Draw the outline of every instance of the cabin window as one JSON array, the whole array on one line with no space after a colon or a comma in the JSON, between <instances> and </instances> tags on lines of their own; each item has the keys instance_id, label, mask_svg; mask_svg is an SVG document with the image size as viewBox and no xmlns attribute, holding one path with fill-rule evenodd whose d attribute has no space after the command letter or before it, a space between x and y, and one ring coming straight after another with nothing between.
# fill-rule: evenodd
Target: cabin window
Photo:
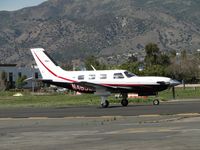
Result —
<instances>
[{"instance_id":1,"label":"cabin window","mask_svg":"<svg viewBox=\"0 0 200 150\"><path fill-rule=\"evenodd\" d=\"M84 75L79 75L78 78L78 80L84 80Z\"/></svg>"},{"instance_id":2,"label":"cabin window","mask_svg":"<svg viewBox=\"0 0 200 150\"><path fill-rule=\"evenodd\" d=\"M106 79L107 78L107 74L100 74L100 79Z\"/></svg>"},{"instance_id":3,"label":"cabin window","mask_svg":"<svg viewBox=\"0 0 200 150\"><path fill-rule=\"evenodd\" d=\"M89 80L94 80L95 78L95 74L90 74L89 76Z\"/></svg>"},{"instance_id":4,"label":"cabin window","mask_svg":"<svg viewBox=\"0 0 200 150\"><path fill-rule=\"evenodd\" d=\"M114 73L114 74L113 78L116 79L123 79L124 77L122 73Z\"/></svg>"},{"instance_id":5,"label":"cabin window","mask_svg":"<svg viewBox=\"0 0 200 150\"><path fill-rule=\"evenodd\" d=\"M123 73L129 78L135 76L136 76L136 75L130 72L126 71Z\"/></svg>"}]
</instances>

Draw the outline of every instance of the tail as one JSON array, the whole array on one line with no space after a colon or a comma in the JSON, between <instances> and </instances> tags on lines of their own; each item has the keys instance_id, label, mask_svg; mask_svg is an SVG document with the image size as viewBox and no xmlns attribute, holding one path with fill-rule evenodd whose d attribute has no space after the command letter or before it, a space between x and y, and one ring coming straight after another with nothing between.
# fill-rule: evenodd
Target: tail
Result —
<instances>
[{"instance_id":1,"label":"tail","mask_svg":"<svg viewBox=\"0 0 200 150\"><path fill-rule=\"evenodd\" d=\"M61 71L62 70L54 60L47 54L43 48L32 48L31 51L37 65L41 73L43 80L52 80L58 78L58 77L57 73Z\"/></svg>"}]
</instances>

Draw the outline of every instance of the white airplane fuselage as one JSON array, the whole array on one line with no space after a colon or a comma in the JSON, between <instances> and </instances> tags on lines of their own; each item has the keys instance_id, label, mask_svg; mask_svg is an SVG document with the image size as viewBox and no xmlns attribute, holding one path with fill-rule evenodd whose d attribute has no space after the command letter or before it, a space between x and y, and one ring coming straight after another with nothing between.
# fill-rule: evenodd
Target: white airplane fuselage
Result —
<instances>
[{"instance_id":1,"label":"white airplane fuselage","mask_svg":"<svg viewBox=\"0 0 200 150\"><path fill-rule=\"evenodd\" d=\"M108 96L112 93L120 93L124 95L124 99L127 99L127 93L136 93L141 96L155 95L159 92L164 90L171 86L175 86L180 83L167 77L143 76L143 77L135 75L125 70L105 70L83 71L66 71L59 67L42 48L35 48L31 50L38 67L41 73L43 82L63 87L76 91L84 93L93 93L102 96L102 103L106 101L106 96Z\"/></svg>"},{"instance_id":2,"label":"white airplane fuselage","mask_svg":"<svg viewBox=\"0 0 200 150\"><path fill-rule=\"evenodd\" d=\"M86 93L95 93L96 89L93 87L89 85L85 84L86 83L91 83L95 85L104 86L105 86L111 89L107 90L112 92L110 93L118 93L121 91L120 90L134 93L138 93L140 95L145 95L145 93L148 95L155 95L157 91L158 92L166 89L170 86L169 85L171 79L170 78L162 77L144 77L136 76L128 77L123 73L127 71L125 70L107 70L103 71L64 71L60 72L62 76L60 76L55 73L55 78L52 78L46 81L52 84L71 89L79 92ZM124 76L120 78L115 78L114 75L119 73ZM168 84L160 84L164 82Z\"/></svg>"}]
</instances>

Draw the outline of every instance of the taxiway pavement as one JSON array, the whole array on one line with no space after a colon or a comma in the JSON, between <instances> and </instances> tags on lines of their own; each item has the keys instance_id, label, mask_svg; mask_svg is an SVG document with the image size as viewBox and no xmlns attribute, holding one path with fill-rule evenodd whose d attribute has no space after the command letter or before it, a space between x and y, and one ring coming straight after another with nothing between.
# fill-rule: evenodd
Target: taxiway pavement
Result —
<instances>
[{"instance_id":1,"label":"taxiway pavement","mask_svg":"<svg viewBox=\"0 0 200 150\"><path fill-rule=\"evenodd\" d=\"M93 106L69 107L47 108L18 108L0 109L0 118L18 118L39 117L57 118L70 117L88 117L109 116L133 116L154 114L159 115L169 115L187 113L200 113L200 101L176 101L174 102L169 102L161 103L160 105L156 106L155 106L151 104L143 104L145 105L139 104L137 105L131 104L127 107L123 107L120 105L115 105L105 109L106 108L102 108L99 106Z\"/></svg>"},{"instance_id":2,"label":"taxiway pavement","mask_svg":"<svg viewBox=\"0 0 200 150\"><path fill-rule=\"evenodd\" d=\"M0 109L0 150L9 150L13 149L18 150L53 150L57 149L62 150L81 150L85 149L90 150L137 150L141 149L146 150L199 150L200 144L199 140L200 138L200 101L178 102L163 103L158 106L153 106L149 104L143 105L130 105L127 107L122 107L118 105L105 109L96 106L78 107L46 108L36 108Z\"/></svg>"},{"instance_id":3,"label":"taxiway pavement","mask_svg":"<svg viewBox=\"0 0 200 150\"><path fill-rule=\"evenodd\" d=\"M53 118L39 119L33 118L25 119L21 118L15 119L0 119L0 150L37 150L77 150L140 150L138 149L147 150L199 150L200 144L199 140L200 138L200 116L188 115L184 116L184 115L169 115L165 116L141 116L129 117L125 116L117 117L112 117L66 118Z\"/></svg>"}]
</instances>

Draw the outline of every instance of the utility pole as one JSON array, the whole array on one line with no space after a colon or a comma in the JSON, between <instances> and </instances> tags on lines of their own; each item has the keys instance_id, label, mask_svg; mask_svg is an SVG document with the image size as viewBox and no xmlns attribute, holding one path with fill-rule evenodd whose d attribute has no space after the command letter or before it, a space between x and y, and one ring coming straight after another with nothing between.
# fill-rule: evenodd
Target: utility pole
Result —
<instances>
[{"instance_id":1,"label":"utility pole","mask_svg":"<svg viewBox=\"0 0 200 150\"><path fill-rule=\"evenodd\" d=\"M175 87L173 85L172 89L173 99L176 99L175 94Z\"/></svg>"},{"instance_id":2,"label":"utility pole","mask_svg":"<svg viewBox=\"0 0 200 150\"><path fill-rule=\"evenodd\" d=\"M34 70L34 66L36 65L32 64L32 91L34 94L35 85L34 81L35 82Z\"/></svg>"}]
</instances>

